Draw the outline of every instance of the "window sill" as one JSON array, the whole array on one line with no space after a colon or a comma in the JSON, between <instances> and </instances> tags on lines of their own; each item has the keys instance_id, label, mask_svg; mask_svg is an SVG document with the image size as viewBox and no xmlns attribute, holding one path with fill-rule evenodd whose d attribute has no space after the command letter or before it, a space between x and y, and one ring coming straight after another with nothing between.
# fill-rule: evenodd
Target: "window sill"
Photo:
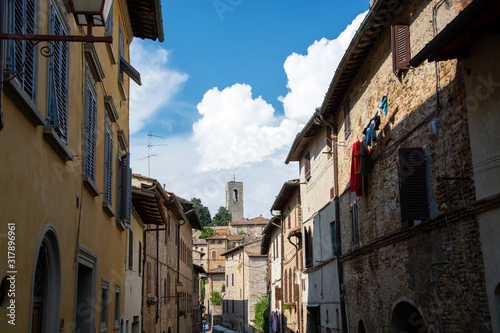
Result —
<instances>
[{"instance_id":1,"label":"window sill","mask_svg":"<svg viewBox=\"0 0 500 333\"><path fill-rule=\"evenodd\" d=\"M30 122L34 126L40 126L45 125L46 121L44 117L35 104L29 97L16 80L17 79L13 79L5 84L3 89L6 94L19 109ZM12 77L12 75L5 75L3 79L8 79Z\"/></svg>"},{"instance_id":2,"label":"window sill","mask_svg":"<svg viewBox=\"0 0 500 333\"><path fill-rule=\"evenodd\" d=\"M52 126L44 126L43 131L43 137L47 142L64 162L74 159L72 154L56 132Z\"/></svg>"},{"instance_id":3,"label":"window sill","mask_svg":"<svg viewBox=\"0 0 500 333\"><path fill-rule=\"evenodd\" d=\"M113 64L117 64L117 60L113 49L113 44L111 43L106 43L107 48L111 63Z\"/></svg>"},{"instance_id":4,"label":"window sill","mask_svg":"<svg viewBox=\"0 0 500 333\"><path fill-rule=\"evenodd\" d=\"M126 94L124 82L119 80L118 82L119 88L119 89L121 96L122 100L125 101L127 100L127 94Z\"/></svg>"},{"instance_id":5,"label":"window sill","mask_svg":"<svg viewBox=\"0 0 500 333\"><path fill-rule=\"evenodd\" d=\"M116 215L111 206L109 203L103 201L102 205L103 207L103 209L110 218L115 216Z\"/></svg>"},{"instance_id":6,"label":"window sill","mask_svg":"<svg viewBox=\"0 0 500 333\"><path fill-rule=\"evenodd\" d=\"M116 220L116 224L119 230L121 231L125 231L126 229L126 228L122 221Z\"/></svg>"},{"instance_id":7,"label":"window sill","mask_svg":"<svg viewBox=\"0 0 500 333\"><path fill-rule=\"evenodd\" d=\"M95 197L99 196L100 192L99 191L95 185L92 180L91 180L86 176L84 176L83 183L84 186L89 192L93 197Z\"/></svg>"}]
</instances>

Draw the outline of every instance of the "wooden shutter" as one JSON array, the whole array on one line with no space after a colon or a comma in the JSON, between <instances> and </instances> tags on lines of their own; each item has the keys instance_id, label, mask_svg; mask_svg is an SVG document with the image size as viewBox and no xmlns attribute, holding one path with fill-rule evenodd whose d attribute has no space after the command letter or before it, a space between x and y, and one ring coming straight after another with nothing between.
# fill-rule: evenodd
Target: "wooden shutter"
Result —
<instances>
[{"instance_id":1,"label":"wooden shutter","mask_svg":"<svg viewBox=\"0 0 500 333\"><path fill-rule=\"evenodd\" d=\"M130 159L130 155L131 154L127 153L122 156L121 163L121 177L120 210L120 218L126 227L130 227L131 205L132 198L131 187L131 176Z\"/></svg>"},{"instance_id":2,"label":"wooden shutter","mask_svg":"<svg viewBox=\"0 0 500 333\"><path fill-rule=\"evenodd\" d=\"M336 230L336 223L334 220L331 224L331 230L332 246L333 252L336 256L337 252L337 247Z\"/></svg>"},{"instance_id":3,"label":"wooden shutter","mask_svg":"<svg viewBox=\"0 0 500 333\"><path fill-rule=\"evenodd\" d=\"M15 73L22 71L22 75L17 76L16 79L25 92L27 93L31 100L35 100L36 94L35 85L36 87L36 51L29 53L35 42L36 41L22 40L10 40L7 49L8 54L6 70ZM9 26L8 31L15 34L36 34L36 4L35 0L17 0L9 2ZM23 69L22 65L24 61L26 62Z\"/></svg>"},{"instance_id":4,"label":"wooden shutter","mask_svg":"<svg viewBox=\"0 0 500 333\"><path fill-rule=\"evenodd\" d=\"M96 98L94 93L88 82L87 84L87 91L86 120L86 124L85 141L86 146L85 157L85 175L95 184L96 144L96 139L97 131L96 127L97 113L97 107Z\"/></svg>"},{"instance_id":5,"label":"wooden shutter","mask_svg":"<svg viewBox=\"0 0 500 333\"><path fill-rule=\"evenodd\" d=\"M112 188L113 166L113 135L109 117L106 116L105 137L105 167L104 190L104 201L111 206L112 204Z\"/></svg>"},{"instance_id":6,"label":"wooden shutter","mask_svg":"<svg viewBox=\"0 0 500 333\"><path fill-rule=\"evenodd\" d=\"M139 277L142 273L142 244L143 243L139 242L138 259L138 267Z\"/></svg>"},{"instance_id":7,"label":"wooden shutter","mask_svg":"<svg viewBox=\"0 0 500 333\"><path fill-rule=\"evenodd\" d=\"M48 97L52 99L49 104L52 121L56 131L63 141L67 144L67 137L68 109L67 103L68 89L68 77L69 55L69 42L54 42L54 53L50 62L50 85L51 92ZM65 35L67 34L59 17L55 11L55 9L52 5L51 10L51 33L55 35Z\"/></svg>"},{"instance_id":8,"label":"wooden shutter","mask_svg":"<svg viewBox=\"0 0 500 333\"><path fill-rule=\"evenodd\" d=\"M349 96L348 96L345 101L344 106L344 125L345 139L347 140L351 132L350 113L350 100Z\"/></svg>"},{"instance_id":9,"label":"wooden shutter","mask_svg":"<svg viewBox=\"0 0 500 333\"><path fill-rule=\"evenodd\" d=\"M129 270L133 271L133 233L131 229L129 231L129 260L128 262Z\"/></svg>"},{"instance_id":10,"label":"wooden shutter","mask_svg":"<svg viewBox=\"0 0 500 333\"><path fill-rule=\"evenodd\" d=\"M310 179L311 177L311 172L310 157L310 153L309 151L304 154L304 161L305 177L306 181Z\"/></svg>"},{"instance_id":11,"label":"wooden shutter","mask_svg":"<svg viewBox=\"0 0 500 333\"><path fill-rule=\"evenodd\" d=\"M359 246L360 240L359 216L358 204L356 201L351 207L351 212L352 232L352 242L354 246Z\"/></svg>"},{"instance_id":12,"label":"wooden shutter","mask_svg":"<svg viewBox=\"0 0 500 333\"><path fill-rule=\"evenodd\" d=\"M400 196L402 220L404 221L425 220L429 218L427 190L426 162L425 153L422 148L400 148L399 153L400 167L399 165L400 187Z\"/></svg>"},{"instance_id":13,"label":"wooden shutter","mask_svg":"<svg viewBox=\"0 0 500 333\"><path fill-rule=\"evenodd\" d=\"M409 25L392 25L391 28L392 55L393 63L393 72L397 75L400 69L404 69L409 67L410 58L409 29Z\"/></svg>"}]
</instances>

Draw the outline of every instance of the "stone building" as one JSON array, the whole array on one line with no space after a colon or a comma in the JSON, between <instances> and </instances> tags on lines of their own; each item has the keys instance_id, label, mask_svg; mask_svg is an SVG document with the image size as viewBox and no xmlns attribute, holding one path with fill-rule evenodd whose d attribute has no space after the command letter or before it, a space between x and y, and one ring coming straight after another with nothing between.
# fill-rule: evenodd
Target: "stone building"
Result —
<instances>
[{"instance_id":1,"label":"stone building","mask_svg":"<svg viewBox=\"0 0 500 333\"><path fill-rule=\"evenodd\" d=\"M163 219L164 224L151 222L144 224L143 295L142 301L143 315L143 331L148 332L184 332L191 330L199 313L193 312L194 284L199 282L193 280L192 239L192 228L202 229L201 223L192 203L177 196L173 193L165 191L157 181L148 177L135 175L133 182L135 189L134 193L137 197L141 194L144 207L143 211L137 211L143 222L146 218L158 215L157 219ZM156 214L152 208L155 202L162 202L160 212ZM157 190L162 196L144 201L151 196L151 190Z\"/></svg>"},{"instance_id":2,"label":"stone building","mask_svg":"<svg viewBox=\"0 0 500 333\"><path fill-rule=\"evenodd\" d=\"M245 218L238 220L233 219L233 221L229 223L229 235L241 235L250 236L254 235L259 236L261 235L263 229L269 220L261 215L258 217L249 219Z\"/></svg>"},{"instance_id":3,"label":"stone building","mask_svg":"<svg viewBox=\"0 0 500 333\"><path fill-rule=\"evenodd\" d=\"M282 255L278 257L281 262L282 272L281 276L282 286L282 293L281 312L283 315L282 324L285 332L300 332L304 331L303 325L302 290L303 251L302 244L302 211L299 180L295 179L284 183L271 208L271 212L274 212L280 219L281 230L280 234L282 247Z\"/></svg>"},{"instance_id":4,"label":"stone building","mask_svg":"<svg viewBox=\"0 0 500 333\"><path fill-rule=\"evenodd\" d=\"M263 295L265 295L266 287L267 255L260 255L260 239L252 242L242 244L227 251L222 254L226 258L225 279L226 285L222 308L223 317L222 325L235 331L249 333L257 332L254 323L255 313L254 309L255 305Z\"/></svg>"},{"instance_id":5,"label":"stone building","mask_svg":"<svg viewBox=\"0 0 500 333\"><path fill-rule=\"evenodd\" d=\"M275 326L280 333L282 325L282 289L283 285L282 280L282 255L283 251L282 247L283 239L281 236L281 225L282 221L280 218L273 216L269 221L263 231L263 236L261 242L261 255L267 255L267 286L266 291L268 295L269 303L270 327L272 327L272 321L277 321Z\"/></svg>"},{"instance_id":6,"label":"stone building","mask_svg":"<svg viewBox=\"0 0 500 333\"><path fill-rule=\"evenodd\" d=\"M467 330L471 332L489 332L499 326L494 301L498 294L498 255L492 243L498 240L498 226L491 221L498 218L498 182L491 182L499 176L491 150L499 143L493 132L498 93L492 63L498 56L498 36L489 34L488 24L498 17L498 2L482 0L468 1L418 1L376 0L373 4L337 68L322 105L313 115L294 143L292 151L306 152L304 141L317 141L316 152L324 150L331 164L333 209L323 225L327 231L330 220L333 247L339 270L337 285L342 286L339 307L342 329L360 332L449 332ZM322 170L319 155L313 152L300 158L302 167L311 170L311 180L315 179L315 170ZM326 313L320 312L321 331L330 331L323 324ZM304 225L308 214L303 195ZM314 263L317 252L313 244ZM319 145L319 138L328 144Z\"/></svg>"},{"instance_id":7,"label":"stone building","mask_svg":"<svg viewBox=\"0 0 500 333\"><path fill-rule=\"evenodd\" d=\"M7 238L2 238L0 245L2 256L0 263L2 287L7 285L6 271L16 271L16 298L2 297L0 331L37 332L101 331L114 332L123 331L125 272L127 229L130 225L129 114L129 88L132 80L141 81L129 61L129 46L134 37L163 41L162 15L154 0L133 1L110 1L100 15L90 21L101 22L91 30L94 37L112 36L113 43L83 42L90 28L80 24L68 1L17 0L1 2L1 33L71 35L81 42L54 42L51 57L40 56L39 51L48 44L2 37L1 45L0 136L0 204L2 235L15 232L15 261L7 261L8 245ZM15 301L15 327L10 325L5 310L10 301Z\"/></svg>"}]
</instances>

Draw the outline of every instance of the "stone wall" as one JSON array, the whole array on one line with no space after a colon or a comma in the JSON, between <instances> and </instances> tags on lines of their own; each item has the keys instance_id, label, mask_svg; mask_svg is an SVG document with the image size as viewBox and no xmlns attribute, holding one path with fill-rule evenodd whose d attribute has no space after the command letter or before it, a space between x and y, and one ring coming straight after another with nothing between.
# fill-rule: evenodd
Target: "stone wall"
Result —
<instances>
[{"instance_id":1,"label":"stone wall","mask_svg":"<svg viewBox=\"0 0 500 333\"><path fill-rule=\"evenodd\" d=\"M402 308L397 304L405 304L401 312L417 310L423 318L415 316L414 325L417 329L434 326L437 332L490 332L488 308L484 285L484 269L477 221L473 215L467 213L467 209L475 200L474 182L471 177L472 164L464 90L462 62L455 60L433 63L426 62L419 67L404 71L400 77L393 75L390 30L388 25L378 37L377 41L352 83L346 97L350 98L350 115L352 132L345 142L345 147L339 147L339 189L346 189L340 197L340 211L343 261L350 329L357 329L361 321L369 332L390 332L392 315ZM429 203L431 219L411 227L404 225L401 217L398 149L421 146L426 154ZM348 190L353 142L362 139L362 131L375 114L384 93L388 94L389 107L387 115L382 115L377 142L372 146L370 170L364 180L362 196L355 199ZM432 13L435 2L414 1L404 3L403 11L392 18L392 23L409 23L411 55L415 55L432 37ZM443 25L454 17L467 2L454 2L453 6L438 8L438 21ZM353 232L350 208L355 201L359 205L360 244L353 244ZM429 138L429 122L438 120L440 132L436 141ZM339 139L344 139L343 113L340 109L333 122L340 124Z\"/></svg>"}]
</instances>

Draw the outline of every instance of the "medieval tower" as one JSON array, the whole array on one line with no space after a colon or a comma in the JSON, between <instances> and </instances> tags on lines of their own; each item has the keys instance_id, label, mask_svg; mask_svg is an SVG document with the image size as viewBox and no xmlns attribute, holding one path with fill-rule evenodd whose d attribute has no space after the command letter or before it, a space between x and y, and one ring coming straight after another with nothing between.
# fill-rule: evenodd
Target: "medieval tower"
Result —
<instances>
[{"instance_id":1,"label":"medieval tower","mask_svg":"<svg viewBox=\"0 0 500 333\"><path fill-rule=\"evenodd\" d=\"M226 183L226 209L231 213L232 217L232 222L237 221L241 221L244 217L243 182L236 182L234 180Z\"/></svg>"}]
</instances>

